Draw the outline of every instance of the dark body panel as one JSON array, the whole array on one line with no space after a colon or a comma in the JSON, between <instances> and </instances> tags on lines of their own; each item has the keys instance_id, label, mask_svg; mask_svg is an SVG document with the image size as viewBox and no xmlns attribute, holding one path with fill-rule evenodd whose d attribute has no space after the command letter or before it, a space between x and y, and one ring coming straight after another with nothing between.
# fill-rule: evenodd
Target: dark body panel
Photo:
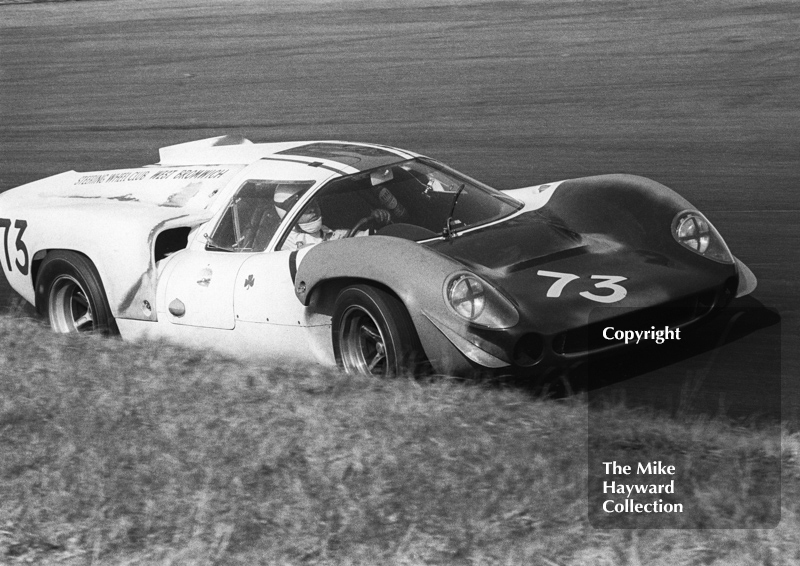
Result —
<instances>
[{"instance_id":1,"label":"dark body panel","mask_svg":"<svg viewBox=\"0 0 800 566\"><path fill-rule=\"evenodd\" d=\"M528 320L539 332L550 333L587 323L589 311L602 304L580 296L580 292L592 292L598 295L608 295L596 288L592 275L625 277L621 284L628 292L615 306L644 308L689 295L698 291L716 287L735 275L735 267L710 261L682 248L670 238L671 249L655 249L651 246L630 246L611 236L596 234L564 236L537 213L527 213L508 223L467 234L449 241L436 241L427 246L462 263L491 282L514 302L524 320ZM548 290L555 281L554 277L538 275L539 270L576 275L580 278L571 282L557 298L546 297Z\"/></svg>"},{"instance_id":2,"label":"dark body panel","mask_svg":"<svg viewBox=\"0 0 800 566\"><path fill-rule=\"evenodd\" d=\"M462 263L491 282L512 301L521 314L519 324L502 332L473 328L473 332L510 353L509 359L513 364L515 348L522 338L533 333L542 338L544 351L540 360L550 363L588 353L584 337L584 350L572 338L575 333L585 333L589 321L614 323L623 314L626 325L633 323L631 312L641 313L636 319L637 328L663 325L682 326L702 319L728 304L736 289L738 278L734 265L715 262L690 251L676 242L671 233L671 223L676 214L693 208L690 203L669 189L649 179L623 175L613 175L565 181L544 208L520 215L506 222L464 234L451 239L428 242L425 246ZM624 298L609 304L581 295L589 293L597 297L610 296L613 290L597 286L605 279L591 276L620 277L619 285L627 291ZM566 284L557 296L548 296L548 292L558 279L542 271L578 276Z\"/></svg>"}]
</instances>

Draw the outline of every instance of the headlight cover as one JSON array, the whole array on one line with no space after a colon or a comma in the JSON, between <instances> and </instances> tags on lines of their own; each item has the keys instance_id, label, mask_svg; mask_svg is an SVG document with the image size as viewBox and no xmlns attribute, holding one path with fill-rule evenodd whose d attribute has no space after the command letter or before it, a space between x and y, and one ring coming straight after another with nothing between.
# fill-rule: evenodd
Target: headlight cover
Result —
<instances>
[{"instance_id":1,"label":"headlight cover","mask_svg":"<svg viewBox=\"0 0 800 566\"><path fill-rule=\"evenodd\" d=\"M444 286L444 297L446 303L457 316L471 323L493 329L508 328L515 326L519 321L519 314L513 305L491 285L473 274L465 272L459 272L448 277Z\"/></svg>"},{"instance_id":2,"label":"headlight cover","mask_svg":"<svg viewBox=\"0 0 800 566\"><path fill-rule=\"evenodd\" d=\"M733 256L720 234L708 220L699 211L687 210L676 215L672 224L672 233L677 242L692 251L709 259L722 263L734 264Z\"/></svg>"}]
</instances>

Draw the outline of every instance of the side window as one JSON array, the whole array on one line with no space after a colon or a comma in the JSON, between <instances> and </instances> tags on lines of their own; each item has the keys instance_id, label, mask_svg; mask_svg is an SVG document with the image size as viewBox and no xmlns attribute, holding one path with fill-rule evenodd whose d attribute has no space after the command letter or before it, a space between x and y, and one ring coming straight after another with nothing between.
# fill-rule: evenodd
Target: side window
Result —
<instances>
[{"instance_id":1,"label":"side window","mask_svg":"<svg viewBox=\"0 0 800 566\"><path fill-rule=\"evenodd\" d=\"M225 212L213 232L206 245L206 249L236 252L255 252L264 251L279 225L281 218L276 208L274 198L276 189L283 191L287 189L300 194L312 186L315 181L294 181L248 180L237 192L229 203Z\"/></svg>"}]
</instances>

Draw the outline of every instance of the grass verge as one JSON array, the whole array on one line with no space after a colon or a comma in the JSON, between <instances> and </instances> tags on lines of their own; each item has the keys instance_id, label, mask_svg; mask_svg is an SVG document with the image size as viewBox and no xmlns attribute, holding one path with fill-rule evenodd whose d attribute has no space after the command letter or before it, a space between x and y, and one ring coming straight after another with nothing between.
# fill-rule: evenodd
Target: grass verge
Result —
<instances>
[{"instance_id":1,"label":"grass verge","mask_svg":"<svg viewBox=\"0 0 800 566\"><path fill-rule=\"evenodd\" d=\"M608 530L591 528L587 519L587 407L580 397L559 401L537 399L518 389L450 381L366 380L313 369L262 366L162 344L126 344L119 341L56 336L34 322L0 316L0 562L143 564L561 564L796 564L800 559L799 499L800 437L783 433L781 522L776 528L760 530ZM688 453L713 453L753 460L769 455L764 431L737 427L721 422L678 422L618 408L608 408L608 421L623 422L649 458L663 441ZM705 466L699 469L738 505L736 495L754 478ZM688 491L686 500L716 513L718 500Z\"/></svg>"}]
</instances>

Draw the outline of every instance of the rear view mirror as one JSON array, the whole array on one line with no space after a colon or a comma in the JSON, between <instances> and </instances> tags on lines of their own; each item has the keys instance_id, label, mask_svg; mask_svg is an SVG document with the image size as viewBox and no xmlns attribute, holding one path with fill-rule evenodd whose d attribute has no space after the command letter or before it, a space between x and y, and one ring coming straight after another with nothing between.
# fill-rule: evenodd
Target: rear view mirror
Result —
<instances>
[{"instance_id":1,"label":"rear view mirror","mask_svg":"<svg viewBox=\"0 0 800 566\"><path fill-rule=\"evenodd\" d=\"M384 183L393 179L393 174L391 169L381 169L370 173L370 179L372 186L376 186L380 184Z\"/></svg>"}]
</instances>

